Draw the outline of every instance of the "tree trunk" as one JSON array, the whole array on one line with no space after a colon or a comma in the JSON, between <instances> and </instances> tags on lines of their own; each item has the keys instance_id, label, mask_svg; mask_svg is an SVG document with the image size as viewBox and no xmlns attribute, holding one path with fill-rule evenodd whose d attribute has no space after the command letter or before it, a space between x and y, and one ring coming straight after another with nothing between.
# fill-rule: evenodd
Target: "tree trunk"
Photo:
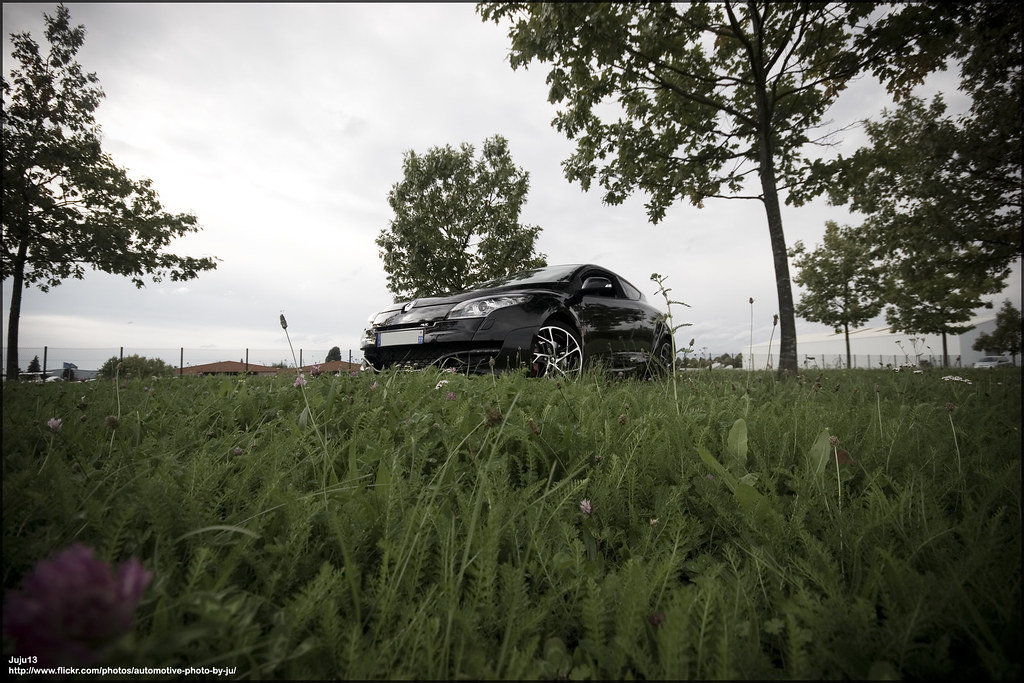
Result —
<instances>
[{"instance_id":1,"label":"tree trunk","mask_svg":"<svg viewBox=\"0 0 1024 683\"><path fill-rule=\"evenodd\" d=\"M787 247L785 240L774 165L774 144L767 92L767 74L764 64L764 55L759 52L764 31L757 8L752 7L750 13L756 38L748 47L753 76L757 114L758 158L763 202L766 213L775 269L780 323L780 354L778 374L795 376L798 371L796 335L795 330L795 309L789 272Z\"/></svg>"},{"instance_id":2,"label":"tree trunk","mask_svg":"<svg viewBox=\"0 0 1024 683\"><path fill-rule=\"evenodd\" d=\"M775 268L780 324L780 355L778 373L782 375L790 374L795 376L798 370L795 325L795 311L788 265L788 258L773 168L769 166L767 171L762 173L762 186Z\"/></svg>"},{"instance_id":3,"label":"tree trunk","mask_svg":"<svg viewBox=\"0 0 1024 683\"><path fill-rule=\"evenodd\" d=\"M23 239L19 245L12 279L11 300L8 325L7 342L6 375L8 380L12 381L19 379L18 356L18 347L20 312L24 279L25 266L27 259L28 241Z\"/></svg>"},{"instance_id":4,"label":"tree trunk","mask_svg":"<svg viewBox=\"0 0 1024 683\"><path fill-rule=\"evenodd\" d=\"M849 323L844 321L844 328L846 348L847 368L848 369L852 368L851 361L851 351L849 337Z\"/></svg>"}]
</instances>

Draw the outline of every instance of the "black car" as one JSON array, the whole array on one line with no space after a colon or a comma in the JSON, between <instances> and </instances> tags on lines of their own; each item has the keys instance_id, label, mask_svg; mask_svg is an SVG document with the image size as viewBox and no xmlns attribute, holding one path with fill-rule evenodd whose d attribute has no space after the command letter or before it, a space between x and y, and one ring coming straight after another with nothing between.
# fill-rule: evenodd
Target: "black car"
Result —
<instances>
[{"instance_id":1,"label":"black car","mask_svg":"<svg viewBox=\"0 0 1024 683\"><path fill-rule=\"evenodd\" d=\"M598 363L611 371L660 371L671 365L673 350L671 333L663 313L648 303L638 288L607 269L592 265L560 265L537 268L492 280L473 290L456 294L423 298L396 304L372 317L364 333L361 349L366 366L379 370L396 366L418 369L434 366L476 373L502 372L527 366L532 376L578 376L585 364Z\"/></svg>"}]
</instances>

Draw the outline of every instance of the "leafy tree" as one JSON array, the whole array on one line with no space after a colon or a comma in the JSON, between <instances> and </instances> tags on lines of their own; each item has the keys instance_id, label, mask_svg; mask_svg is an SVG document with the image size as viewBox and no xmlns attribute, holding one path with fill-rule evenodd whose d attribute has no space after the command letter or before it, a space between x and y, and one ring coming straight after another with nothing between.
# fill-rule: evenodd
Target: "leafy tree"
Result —
<instances>
[{"instance_id":1,"label":"leafy tree","mask_svg":"<svg viewBox=\"0 0 1024 683\"><path fill-rule=\"evenodd\" d=\"M992 278L982 271L961 269L961 253L953 248L939 249L932 248L894 261L887 272L886 299L886 320L893 331L941 335L943 346L943 366L948 367L947 335L964 333L973 327L968 322L979 307L991 308L992 304L982 299L983 295L1001 291L1003 282Z\"/></svg>"},{"instance_id":2,"label":"leafy tree","mask_svg":"<svg viewBox=\"0 0 1024 683\"><path fill-rule=\"evenodd\" d=\"M894 111L884 111L880 120L864 124L870 144L849 157L818 164L806 188L827 188L830 200L869 216L860 230L888 274L890 307L886 317L893 327L912 333L942 333L961 332L977 307L992 307L980 297L1003 290L1010 265L1022 255L1021 211L1022 107L1021 97L1022 15L1020 4L1005 2L946 3L940 11L953 20L958 30L946 35L950 46L943 48L960 61L961 90L971 98L970 112L956 118L947 116L945 102L938 96L928 103L913 97L902 98Z\"/></svg>"},{"instance_id":3,"label":"leafy tree","mask_svg":"<svg viewBox=\"0 0 1024 683\"><path fill-rule=\"evenodd\" d=\"M940 96L928 104L908 96L894 112L885 111L879 121L864 124L871 144L841 163L845 172L832 191L833 198L840 197L868 217L858 231L864 244L870 244L874 258L881 264L887 285L886 318L893 330L943 335L943 364L948 364L946 336L971 329L967 322L979 307L992 307L983 297L1003 290L1011 262L1019 256L1019 184L1017 191L1016 228L1005 222L1004 216L1013 214L1012 198L1001 191L986 192L986 186L997 187L1002 183L989 183L972 171L964 153L967 138L955 122L944 116L946 108Z\"/></svg>"},{"instance_id":4,"label":"leafy tree","mask_svg":"<svg viewBox=\"0 0 1024 683\"><path fill-rule=\"evenodd\" d=\"M120 359L116 356L109 358L100 368L97 373L97 377L101 379L122 379L160 377L169 377L175 373L175 367L157 358L149 358L135 354Z\"/></svg>"},{"instance_id":5,"label":"leafy tree","mask_svg":"<svg viewBox=\"0 0 1024 683\"><path fill-rule=\"evenodd\" d=\"M341 361L341 351L338 346L334 346L329 350L327 355L324 362Z\"/></svg>"},{"instance_id":6,"label":"leafy tree","mask_svg":"<svg viewBox=\"0 0 1024 683\"><path fill-rule=\"evenodd\" d=\"M847 367L851 367L851 357L849 329L863 324L880 313L882 309L881 275L874 261L870 247L860 236L832 221L827 221L822 246L809 253L800 240L788 251L799 274L793 280L808 290L796 307L796 314L809 321L824 323L845 334Z\"/></svg>"},{"instance_id":7,"label":"leafy tree","mask_svg":"<svg viewBox=\"0 0 1024 683\"><path fill-rule=\"evenodd\" d=\"M890 264L904 258L921 258L933 250L951 250L956 256L956 268L959 273L974 271L979 280L989 277L999 292L1012 264L1021 254L1020 208L1021 202L1020 162L1017 158L1015 173L1005 164L1002 169L981 169L972 157L976 152L975 124L969 118L958 122L945 116L946 106L940 95L927 104L914 96L903 99L894 111L885 110L879 121L864 123L871 144L836 164L843 171L834 184L830 195L836 203L849 203L851 209L868 215L864 236ZM1008 137L1005 146L1020 152L1020 130L1015 141Z\"/></svg>"},{"instance_id":8,"label":"leafy tree","mask_svg":"<svg viewBox=\"0 0 1024 683\"><path fill-rule=\"evenodd\" d=\"M636 189L647 193L648 217L657 224L671 204L684 197L699 208L708 198L756 198L764 206L774 262L781 323L780 373L797 373L797 357L794 309L779 195L802 183L811 134L849 80L870 67L896 91L915 84L941 61L932 56L940 16L931 8L915 4L896 7L878 20L874 3L823 4L726 1L721 3L489 3L478 6L484 20L511 20L511 67L527 66L534 60L551 63L549 101L564 105L553 120L556 128L577 143L576 151L564 164L566 177L588 189L595 180L605 189L604 201L617 205Z\"/></svg>"},{"instance_id":9,"label":"leafy tree","mask_svg":"<svg viewBox=\"0 0 1024 683\"><path fill-rule=\"evenodd\" d=\"M19 327L23 288L34 284L44 292L69 277L82 278L86 267L129 277L138 288L144 286L142 275L151 275L156 282L169 275L171 280L189 280L216 266L216 259L179 256L163 251L174 237L199 230L195 215L165 213L150 180L134 181L103 152L94 113L104 95L94 73L85 73L75 57L84 41L85 27L71 25L69 11L61 4L53 17L44 13L49 51L45 55L29 33L12 33L13 57L19 65L3 83L2 134L3 160L2 193L3 257L0 273L5 284L10 279L11 303L8 327L7 374L16 371Z\"/></svg>"},{"instance_id":10,"label":"leafy tree","mask_svg":"<svg viewBox=\"0 0 1024 683\"><path fill-rule=\"evenodd\" d=\"M1014 306L1009 300L1005 300L1001 308L996 314L996 329L991 333L981 333L972 346L973 350L997 354L1009 353L1016 366L1016 358L1021 349L1022 325L1021 311Z\"/></svg>"},{"instance_id":11,"label":"leafy tree","mask_svg":"<svg viewBox=\"0 0 1024 683\"><path fill-rule=\"evenodd\" d=\"M42 369L38 355L33 357L33 358L28 367L27 372L28 374L41 373Z\"/></svg>"},{"instance_id":12,"label":"leafy tree","mask_svg":"<svg viewBox=\"0 0 1024 683\"><path fill-rule=\"evenodd\" d=\"M534 255L534 245L541 228L519 224L519 217L529 186L529 174L513 165L506 140L499 135L486 140L479 158L474 159L474 147L464 143L457 151L450 146L432 148L422 156L411 150L404 155L404 178L392 187L387 199L396 217L376 239L387 275L388 288L399 299L464 290L492 278L545 264L544 255Z\"/></svg>"}]
</instances>

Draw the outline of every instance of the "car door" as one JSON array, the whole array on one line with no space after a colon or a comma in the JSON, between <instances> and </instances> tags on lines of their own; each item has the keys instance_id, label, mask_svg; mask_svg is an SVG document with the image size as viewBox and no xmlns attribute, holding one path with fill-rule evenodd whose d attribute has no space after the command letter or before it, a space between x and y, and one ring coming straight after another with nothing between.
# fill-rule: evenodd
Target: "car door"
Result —
<instances>
[{"instance_id":1,"label":"car door","mask_svg":"<svg viewBox=\"0 0 1024 683\"><path fill-rule=\"evenodd\" d=\"M578 284L579 290L576 312L581 325L585 353L590 361L604 362L613 369L631 369L653 345L653 332L647 322L648 308L642 300L630 298L617 276L605 270L591 269L582 273ZM599 290L585 289L588 282L597 282L592 278L602 278L608 281L607 286Z\"/></svg>"}]
</instances>

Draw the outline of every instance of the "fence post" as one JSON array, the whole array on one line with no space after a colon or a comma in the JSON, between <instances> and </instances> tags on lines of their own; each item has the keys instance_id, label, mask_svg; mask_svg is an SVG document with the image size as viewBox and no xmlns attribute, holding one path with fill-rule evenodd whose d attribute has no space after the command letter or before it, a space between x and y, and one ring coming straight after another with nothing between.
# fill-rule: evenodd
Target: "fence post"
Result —
<instances>
[{"instance_id":1,"label":"fence post","mask_svg":"<svg viewBox=\"0 0 1024 683\"><path fill-rule=\"evenodd\" d=\"M245 374L248 375L249 355L249 350L250 349L246 348L245 363Z\"/></svg>"},{"instance_id":2,"label":"fence post","mask_svg":"<svg viewBox=\"0 0 1024 683\"><path fill-rule=\"evenodd\" d=\"M42 371L45 379L46 374L47 366L48 346L44 346L43 362L42 367Z\"/></svg>"},{"instance_id":3,"label":"fence post","mask_svg":"<svg viewBox=\"0 0 1024 683\"><path fill-rule=\"evenodd\" d=\"M179 377L183 376L183 347L180 347L179 370Z\"/></svg>"}]
</instances>

